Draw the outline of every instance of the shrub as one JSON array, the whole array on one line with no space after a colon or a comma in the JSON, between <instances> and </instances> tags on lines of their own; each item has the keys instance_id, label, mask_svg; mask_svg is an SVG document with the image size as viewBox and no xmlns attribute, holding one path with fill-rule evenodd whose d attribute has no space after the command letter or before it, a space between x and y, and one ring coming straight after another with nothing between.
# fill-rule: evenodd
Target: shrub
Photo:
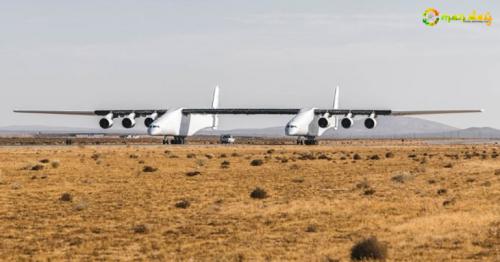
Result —
<instances>
[{"instance_id":1,"label":"shrub","mask_svg":"<svg viewBox=\"0 0 500 262\"><path fill-rule=\"evenodd\" d=\"M185 156L188 158L195 158L196 156L197 155L193 153L189 153Z\"/></svg>"},{"instance_id":2,"label":"shrub","mask_svg":"<svg viewBox=\"0 0 500 262\"><path fill-rule=\"evenodd\" d=\"M292 178L292 182L297 183L302 183L306 180L302 177L298 177L293 179Z\"/></svg>"},{"instance_id":3,"label":"shrub","mask_svg":"<svg viewBox=\"0 0 500 262\"><path fill-rule=\"evenodd\" d=\"M224 160L221 164L221 168L229 168L230 164L230 162L226 160Z\"/></svg>"},{"instance_id":4,"label":"shrub","mask_svg":"<svg viewBox=\"0 0 500 262\"><path fill-rule=\"evenodd\" d=\"M251 192L250 197L256 199L263 199L268 197L267 193L264 189L257 187Z\"/></svg>"},{"instance_id":5,"label":"shrub","mask_svg":"<svg viewBox=\"0 0 500 262\"><path fill-rule=\"evenodd\" d=\"M393 158L394 157L394 153L390 152L386 152L385 157L388 158Z\"/></svg>"},{"instance_id":6,"label":"shrub","mask_svg":"<svg viewBox=\"0 0 500 262\"><path fill-rule=\"evenodd\" d=\"M44 166L42 165L35 165L31 167L31 170L36 171L43 170L44 168Z\"/></svg>"},{"instance_id":7,"label":"shrub","mask_svg":"<svg viewBox=\"0 0 500 262\"><path fill-rule=\"evenodd\" d=\"M144 166L143 168L143 172L155 172L159 169L151 166Z\"/></svg>"},{"instance_id":8,"label":"shrub","mask_svg":"<svg viewBox=\"0 0 500 262\"><path fill-rule=\"evenodd\" d=\"M267 154L273 154L275 151L275 149L269 149L268 151L267 149Z\"/></svg>"},{"instance_id":9,"label":"shrub","mask_svg":"<svg viewBox=\"0 0 500 262\"><path fill-rule=\"evenodd\" d=\"M449 164L444 165L444 168L452 168L453 166L453 164L451 163L447 163Z\"/></svg>"},{"instance_id":10,"label":"shrub","mask_svg":"<svg viewBox=\"0 0 500 262\"><path fill-rule=\"evenodd\" d=\"M51 163L52 168L58 168L60 166L60 162L56 160Z\"/></svg>"},{"instance_id":11,"label":"shrub","mask_svg":"<svg viewBox=\"0 0 500 262\"><path fill-rule=\"evenodd\" d=\"M144 234L148 232L148 227L147 229L146 225L142 224L137 224L139 225L136 225L132 228L134 233L139 234Z\"/></svg>"},{"instance_id":12,"label":"shrub","mask_svg":"<svg viewBox=\"0 0 500 262\"><path fill-rule=\"evenodd\" d=\"M374 189L370 188L369 188L364 191L364 195L368 195L366 196L370 195L373 195L376 191Z\"/></svg>"},{"instance_id":13,"label":"shrub","mask_svg":"<svg viewBox=\"0 0 500 262\"><path fill-rule=\"evenodd\" d=\"M46 164L50 162L50 160L48 159L43 159L38 162L45 164Z\"/></svg>"},{"instance_id":14,"label":"shrub","mask_svg":"<svg viewBox=\"0 0 500 262\"><path fill-rule=\"evenodd\" d=\"M318 159L323 160L331 160L333 159L328 156L329 155L324 154L322 154L318 156Z\"/></svg>"},{"instance_id":15,"label":"shrub","mask_svg":"<svg viewBox=\"0 0 500 262\"><path fill-rule=\"evenodd\" d=\"M443 195L447 193L447 189L438 189L437 192L438 195Z\"/></svg>"},{"instance_id":16,"label":"shrub","mask_svg":"<svg viewBox=\"0 0 500 262\"><path fill-rule=\"evenodd\" d=\"M379 260L386 260L387 256L387 246L379 242L376 237L370 237L359 242L354 245L351 250L351 259L356 261L359 260L368 260L372 259Z\"/></svg>"},{"instance_id":17,"label":"shrub","mask_svg":"<svg viewBox=\"0 0 500 262\"><path fill-rule=\"evenodd\" d=\"M63 193L60 197L59 199L62 201L68 202L72 201L73 198L71 194L69 193Z\"/></svg>"},{"instance_id":18,"label":"shrub","mask_svg":"<svg viewBox=\"0 0 500 262\"><path fill-rule=\"evenodd\" d=\"M211 159L215 157L214 156L213 154L205 154L205 156L207 159Z\"/></svg>"},{"instance_id":19,"label":"shrub","mask_svg":"<svg viewBox=\"0 0 500 262\"><path fill-rule=\"evenodd\" d=\"M378 160L381 158L377 155L372 155L370 158L370 160Z\"/></svg>"},{"instance_id":20,"label":"shrub","mask_svg":"<svg viewBox=\"0 0 500 262\"><path fill-rule=\"evenodd\" d=\"M400 183L404 183L413 178L412 174L407 172L402 172L402 173L396 175L391 178L392 181Z\"/></svg>"},{"instance_id":21,"label":"shrub","mask_svg":"<svg viewBox=\"0 0 500 262\"><path fill-rule=\"evenodd\" d=\"M197 171L189 171L191 172L187 172L186 175L187 176L192 177L196 176L201 175L201 172Z\"/></svg>"},{"instance_id":22,"label":"shrub","mask_svg":"<svg viewBox=\"0 0 500 262\"><path fill-rule=\"evenodd\" d=\"M179 201L175 204L176 209L177 208L185 209L188 208L190 205L190 201L184 199Z\"/></svg>"},{"instance_id":23,"label":"shrub","mask_svg":"<svg viewBox=\"0 0 500 262\"><path fill-rule=\"evenodd\" d=\"M264 164L262 163L264 163L262 159L256 159L252 160L250 164L252 165L250 166L260 166Z\"/></svg>"},{"instance_id":24,"label":"shrub","mask_svg":"<svg viewBox=\"0 0 500 262\"><path fill-rule=\"evenodd\" d=\"M102 156L100 154L96 153L95 153L90 157L94 160L96 161Z\"/></svg>"},{"instance_id":25,"label":"shrub","mask_svg":"<svg viewBox=\"0 0 500 262\"><path fill-rule=\"evenodd\" d=\"M356 152L353 156L353 160L361 160L362 159L360 155L357 153Z\"/></svg>"},{"instance_id":26,"label":"shrub","mask_svg":"<svg viewBox=\"0 0 500 262\"><path fill-rule=\"evenodd\" d=\"M219 158L227 158L227 154L223 153L221 154L220 154Z\"/></svg>"},{"instance_id":27,"label":"shrub","mask_svg":"<svg viewBox=\"0 0 500 262\"><path fill-rule=\"evenodd\" d=\"M496 175L500 175L500 169L496 169L494 173Z\"/></svg>"},{"instance_id":28,"label":"shrub","mask_svg":"<svg viewBox=\"0 0 500 262\"><path fill-rule=\"evenodd\" d=\"M312 233L317 232L317 226L313 224L311 224L307 226L305 231L309 233Z\"/></svg>"},{"instance_id":29,"label":"shrub","mask_svg":"<svg viewBox=\"0 0 500 262\"><path fill-rule=\"evenodd\" d=\"M139 155L136 154L132 154L128 156L130 157L128 158L135 159L139 158Z\"/></svg>"}]
</instances>

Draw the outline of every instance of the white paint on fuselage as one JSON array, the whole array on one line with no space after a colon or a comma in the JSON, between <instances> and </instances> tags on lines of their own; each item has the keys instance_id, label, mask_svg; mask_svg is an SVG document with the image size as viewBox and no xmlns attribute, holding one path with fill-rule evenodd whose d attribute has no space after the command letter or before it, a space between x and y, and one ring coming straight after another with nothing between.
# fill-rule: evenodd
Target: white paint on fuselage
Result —
<instances>
[{"instance_id":1,"label":"white paint on fuselage","mask_svg":"<svg viewBox=\"0 0 500 262\"><path fill-rule=\"evenodd\" d=\"M153 122L148 129L148 134L154 136L189 136L193 135L200 130L206 128L211 127L215 124L214 118L215 116L207 114L192 114L186 115L182 113L183 108L178 108L174 109L170 109L163 115Z\"/></svg>"},{"instance_id":2,"label":"white paint on fuselage","mask_svg":"<svg viewBox=\"0 0 500 262\"><path fill-rule=\"evenodd\" d=\"M286 135L291 136L306 136L313 137L320 136L327 130L333 127L335 122L335 117L332 117L328 120L332 121L330 126L326 128L322 128L318 126L318 121L321 116L314 114L315 108L311 108L309 109L301 109L300 112L287 123L285 130Z\"/></svg>"}]
</instances>

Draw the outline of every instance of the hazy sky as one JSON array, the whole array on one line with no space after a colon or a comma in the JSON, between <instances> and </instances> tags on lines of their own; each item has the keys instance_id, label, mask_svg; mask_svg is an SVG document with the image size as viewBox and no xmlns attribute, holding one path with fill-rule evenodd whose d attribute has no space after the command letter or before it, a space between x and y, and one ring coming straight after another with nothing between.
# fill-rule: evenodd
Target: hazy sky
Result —
<instances>
[{"instance_id":1,"label":"hazy sky","mask_svg":"<svg viewBox=\"0 0 500 262\"><path fill-rule=\"evenodd\" d=\"M31 109L71 109L75 110L121 108L209 107L213 86L221 85L221 107L327 107L331 105L333 89L338 83L341 87L341 106L345 108L433 109L452 108L485 108L484 114L444 116L429 118L458 127L481 126L500 127L500 2L496 1L294 1L138 1L48 1L0 1L0 84L2 92L0 99L0 126L19 125L39 125L97 127L97 118L31 115L15 115L10 111L16 108ZM434 27L425 26L421 21L424 10L430 6L447 13L491 12L494 20L490 28L482 24L440 23ZM286 123L287 117L260 117L224 117L221 121L221 128L257 126L277 126Z\"/></svg>"}]
</instances>

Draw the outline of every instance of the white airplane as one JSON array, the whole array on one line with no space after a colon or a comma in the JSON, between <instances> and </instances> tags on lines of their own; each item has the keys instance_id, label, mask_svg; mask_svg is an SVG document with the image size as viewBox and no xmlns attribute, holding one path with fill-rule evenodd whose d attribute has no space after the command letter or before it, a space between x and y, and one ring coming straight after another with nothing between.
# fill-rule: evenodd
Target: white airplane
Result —
<instances>
[{"instance_id":1,"label":"white airplane","mask_svg":"<svg viewBox=\"0 0 500 262\"><path fill-rule=\"evenodd\" d=\"M339 122L343 128L347 129L353 126L354 122L353 118L357 116L366 116L364 126L370 130L377 126L376 116L396 116L465 113L474 113L483 112L483 109L435 110L427 110L407 111L380 109L339 109L339 87L335 88L333 103L333 107L325 109L309 108L219 108L219 88L215 87L211 108L181 108L137 110L120 110L68 111L20 110L14 110L15 113L51 114L66 115L98 116L102 117L99 122L100 128L107 129L112 127L116 118L123 118L121 122L124 128L133 128L136 124L136 118L145 117L144 124L148 129L148 134L152 136L164 136L163 144L184 144L186 137L191 136L202 129L209 128L217 129L218 123L218 115L295 115L287 124L285 128L286 135L298 137L297 143L310 145L317 144L316 138L322 135L329 129L339 129ZM173 140L167 139L173 136Z\"/></svg>"}]
</instances>

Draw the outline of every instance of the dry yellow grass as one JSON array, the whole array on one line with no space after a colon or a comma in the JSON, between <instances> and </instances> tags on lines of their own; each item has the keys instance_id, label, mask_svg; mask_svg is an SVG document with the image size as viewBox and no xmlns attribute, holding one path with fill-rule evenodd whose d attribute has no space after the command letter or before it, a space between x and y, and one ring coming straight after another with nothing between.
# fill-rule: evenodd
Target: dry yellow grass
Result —
<instances>
[{"instance_id":1,"label":"dry yellow grass","mask_svg":"<svg viewBox=\"0 0 500 262\"><path fill-rule=\"evenodd\" d=\"M134 260L210 260L229 261L252 260L304 260L308 261L349 260L351 247L359 240L373 235L388 245L388 260L424 261L467 260L500 260L500 175L494 173L500 166L500 160L494 152L500 151L496 146L430 146L423 144L385 147L381 145L355 146L347 145L305 147L291 146L187 146L31 147L0 148L0 260L7 260ZM249 194L257 187L264 189L268 195L265 199L252 199ZM263 159L263 165L253 166L249 163L255 159ZM34 165L43 165L42 170L31 170ZM63 193L70 193L71 201L64 198ZM353 161L356 152L361 159ZM39 163L46 158L50 163Z\"/></svg>"}]
</instances>

